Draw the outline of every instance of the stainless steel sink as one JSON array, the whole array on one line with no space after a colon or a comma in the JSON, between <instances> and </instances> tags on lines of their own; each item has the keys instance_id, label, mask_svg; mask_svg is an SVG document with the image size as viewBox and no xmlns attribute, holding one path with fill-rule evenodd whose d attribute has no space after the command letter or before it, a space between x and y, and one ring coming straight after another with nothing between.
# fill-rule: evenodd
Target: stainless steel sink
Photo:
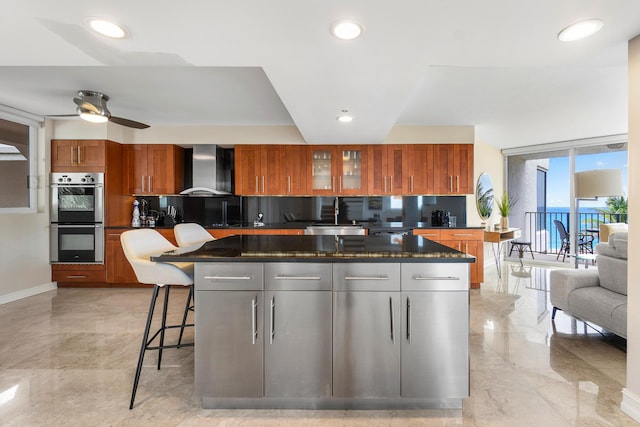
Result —
<instances>
[{"instance_id":1,"label":"stainless steel sink","mask_svg":"<svg viewBox=\"0 0 640 427\"><path fill-rule=\"evenodd\" d=\"M316 225L311 225L306 227L304 234L307 235L365 235L365 229L360 225L345 225L323 224L318 224Z\"/></svg>"}]
</instances>

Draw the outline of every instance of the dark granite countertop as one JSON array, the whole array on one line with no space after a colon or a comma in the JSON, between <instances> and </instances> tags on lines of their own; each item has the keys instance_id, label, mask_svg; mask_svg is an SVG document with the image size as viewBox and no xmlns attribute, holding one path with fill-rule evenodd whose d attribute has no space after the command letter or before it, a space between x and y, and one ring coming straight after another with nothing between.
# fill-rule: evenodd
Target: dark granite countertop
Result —
<instances>
[{"instance_id":1,"label":"dark granite countertop","mask_svg":"<svg viewBox=\"0 0 640 427\"><path fill-rule=\"evenodd\" d=\"M170 262L283 262L291 261L304 262L436 262L474 263L476 258L419 236L313 236L267 235L239 235L208 242L199 247L183 248L151 257L151 261Z\"/></svg>"},{"instance_id":2,"label":"dark granite countertop","mask_svg":"<svg viewBox=\"0 0 640 427\"><path fill-rule=\"evenodd\" d=\"M479 226L462 226L454 227L432 226L425 222L404 223L402 222L365 222L357 224L368 230L389 231L407 229L482 229L485 227ZM253 223L248 223L224 225L218 225L204 226L208 229L304 229L310 225L320 225L333 226L333 223L305 222L289 222L285 223L268 223L263 226L254 227ZM105 229L126 228L134 229L129 225L122 226L106 226ZM159 226L153 227L159 229L173 229L173 226ZM342 225L351 225L351 223L347 223Z\"/></svg>"}]
</instances>

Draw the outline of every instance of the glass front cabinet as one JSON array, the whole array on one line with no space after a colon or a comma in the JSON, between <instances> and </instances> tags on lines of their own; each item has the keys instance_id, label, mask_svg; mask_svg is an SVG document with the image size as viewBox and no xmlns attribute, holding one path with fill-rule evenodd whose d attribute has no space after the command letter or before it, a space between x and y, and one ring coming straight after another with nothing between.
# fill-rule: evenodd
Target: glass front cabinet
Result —
<instances>
[{"instance_id":1,"label":"glass front cabinet","mask_svg":"<svg viewBox=\"0 0 640 427\"><path fill-rule=\"evenodd\" d=\"M367 195L366 151L365 146L315 146L310 148L309 158L311 163L309 185L309 193L315 195L331 195L335 194L350 195Z\"/></svg>"}]
</instances>

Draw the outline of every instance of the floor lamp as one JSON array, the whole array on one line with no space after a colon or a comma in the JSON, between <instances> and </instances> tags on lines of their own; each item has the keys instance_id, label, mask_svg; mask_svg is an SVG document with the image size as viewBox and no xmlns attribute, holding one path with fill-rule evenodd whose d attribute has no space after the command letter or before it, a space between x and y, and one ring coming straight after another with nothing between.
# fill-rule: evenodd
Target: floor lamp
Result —
<instances>
[{"instance_id":1,"label":"floor lamp","mask_svg":"<svg viewBox=\"0 0 640 427\"><path fill-rule=\"evenodd\" d=\"M600 197L617 197L623 195L622 186L622 175L620 169L598 169L595 170L574 173L575 190L575 222L574 231L571 236L571 246L572 244L575 260L575 267L578 268L578 240L579 218L579 200L596 200Z\"/></svg>"}]
</instances>

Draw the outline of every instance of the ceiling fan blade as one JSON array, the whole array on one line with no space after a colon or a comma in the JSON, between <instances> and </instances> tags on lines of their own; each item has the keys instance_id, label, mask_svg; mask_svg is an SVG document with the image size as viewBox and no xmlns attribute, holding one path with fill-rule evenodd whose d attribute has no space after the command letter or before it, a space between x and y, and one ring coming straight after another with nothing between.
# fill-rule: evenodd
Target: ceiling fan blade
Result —
<instances>
[{"instance_id":1,"label":"ceiling fan blade","mask_svg":"<svg viewBox=\"0 0 640 427\"><path fill-rule=\"evenodd\" d=\"M73 100L75 104L79 107L83 109L92 111L93 112L98 114L100 113L99 108L95 105L82 99L78 98L74 98Z\"/></svg>"},{"instance_id":2,"label":"ceiling fan blade","mask_svg":"<svg viewBox=\"0 0 640 427\"><path fill-rule=\"evenodd\" d=\"M110 116L109 121L120 125L137 129L145 129L150 127L149 125L139 122L119 117Z\"/></svg>"}]
</instances>

